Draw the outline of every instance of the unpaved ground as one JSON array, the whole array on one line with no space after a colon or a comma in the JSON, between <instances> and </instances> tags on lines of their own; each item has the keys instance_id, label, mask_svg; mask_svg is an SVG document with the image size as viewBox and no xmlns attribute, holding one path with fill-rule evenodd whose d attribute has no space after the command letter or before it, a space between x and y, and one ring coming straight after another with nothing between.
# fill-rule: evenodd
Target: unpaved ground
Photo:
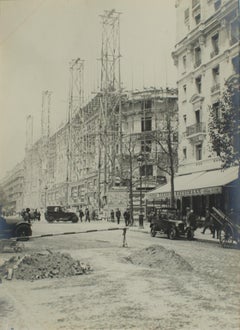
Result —
<instances>
[{"instance_id":1,"label":"unpaved ground","mask_svg":"<svg viewBox=\"0 0 240 330\"><path fill-rule=\"evenodd\" d=\"M91 265L93 270L90 274L62 278L42 279L31 281L13 279L12 281L3 280L0 286L0 329L28 330L85 329L145 329L161 329L165 330L186 329L240 329L239 309L240 305L240 289L239 276L240 272L239 257L240 251L220 248L217 243L206 243L198 241L191 242L183 240L173 241L163 238L152 238L146 234L131 231L127 233L128 248L122 248L122 232L99 232L86 234L45 238L25 243L25 249L21 255L42 252L48 249L54 252L69 253L72 258ZM109 227L109 223L73 224L54 224L50 225L43 222L34 225L34 234L40 234L46 232L58 232L97 228ZM11 251L0 254L0 263L14 255Z\"/></svg>"}]
</instances>

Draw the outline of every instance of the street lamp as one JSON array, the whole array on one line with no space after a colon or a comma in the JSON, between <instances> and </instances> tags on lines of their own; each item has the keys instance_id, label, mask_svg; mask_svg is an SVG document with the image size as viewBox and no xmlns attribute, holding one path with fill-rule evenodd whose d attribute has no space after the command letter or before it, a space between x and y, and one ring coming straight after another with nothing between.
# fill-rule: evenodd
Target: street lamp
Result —
<instances>
[{"instance_id":1,"label":"street lamp","mask_svg":"<svg viewBox=\"0 0 240 330\"><path fill-rule=\"evenodd\" d=\"M139 227L142 228L143 228L143 218L142 201L142 170L141 172L143 161L144 161L144 157L143 154L139 154L137 158L137 160L139 167L140 183L140 205L139 222Z\"/></svg>"}]
</instances>

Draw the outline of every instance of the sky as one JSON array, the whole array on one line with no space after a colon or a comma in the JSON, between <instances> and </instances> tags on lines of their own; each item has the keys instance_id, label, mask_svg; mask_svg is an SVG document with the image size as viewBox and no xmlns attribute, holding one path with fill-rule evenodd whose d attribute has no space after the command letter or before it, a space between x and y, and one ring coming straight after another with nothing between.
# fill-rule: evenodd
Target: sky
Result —
<instances>
[{"instance_id":1,"label":"sky","mask_svg":"<svg viewBox=\"0 0 240 330\"><path fill-rule=\"evenodd\" d=\"M176 87L176 72L171 55L175 45L176 23L175 0L0 0L0 148L0 179L19 162L24 159L26 139L26 119L28 115L33 115L34 141L38 139L40 135L41 120L42 91L48 90L52 92L51 101L51 115L50 120L51 134L66 122L66 116L68 109L69 77L69 64L72 59L80 58L84 60L84 91L85 99L90 99L98 89L100 82L100 73L101 36L102 28L100 15L106 10L114 9L120 13L121 65L121 78L123 88L128 90L152 87Z\"/></svg>"}]
</instances>

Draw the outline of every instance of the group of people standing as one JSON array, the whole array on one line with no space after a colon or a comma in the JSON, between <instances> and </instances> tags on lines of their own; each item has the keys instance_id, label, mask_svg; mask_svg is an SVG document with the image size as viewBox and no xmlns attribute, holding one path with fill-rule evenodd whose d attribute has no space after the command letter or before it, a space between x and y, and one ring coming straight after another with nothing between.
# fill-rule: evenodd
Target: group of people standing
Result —
<instances>
[{"instance_id":1,"label":"group of people standing","mask_svg":"<svg viewBox=\"0 0 240 330\"><path fill-rule=\"evenodd\" d=\"M117 220L117 224L120 224L121 215L122 215L120 210L119 209L118 207L114 213L114 210L111 210L110 215L110 220L113 222L115 222L115 216ZM125 220L125 225L128 226L131 224L131 218L129 209L127 209L123 212L124 222Z\"/></svg>"}]
</instances>

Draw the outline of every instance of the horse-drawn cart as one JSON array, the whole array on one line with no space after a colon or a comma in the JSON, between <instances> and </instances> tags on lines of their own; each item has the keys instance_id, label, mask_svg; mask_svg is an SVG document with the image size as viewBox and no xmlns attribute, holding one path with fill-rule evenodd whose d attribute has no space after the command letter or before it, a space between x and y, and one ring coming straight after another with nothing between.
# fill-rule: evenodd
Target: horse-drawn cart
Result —
<instances>
[{"instance_id":1,"label":"horse-drawn cart","mask_svg":"<svg viewBox=\"0 0 240 330\"><path fill-rule=\"evenodd\" d=\"M235 221L220 210L214 207L213 207L211 212L210 214L213 219L218 223L219 227L220 228L218 238L219 236L219 241L222 247L231 247L234 245L234 241L238 245L240 245L240 227L238 223L237 218Z\"/></svg>"}]
</instances>

